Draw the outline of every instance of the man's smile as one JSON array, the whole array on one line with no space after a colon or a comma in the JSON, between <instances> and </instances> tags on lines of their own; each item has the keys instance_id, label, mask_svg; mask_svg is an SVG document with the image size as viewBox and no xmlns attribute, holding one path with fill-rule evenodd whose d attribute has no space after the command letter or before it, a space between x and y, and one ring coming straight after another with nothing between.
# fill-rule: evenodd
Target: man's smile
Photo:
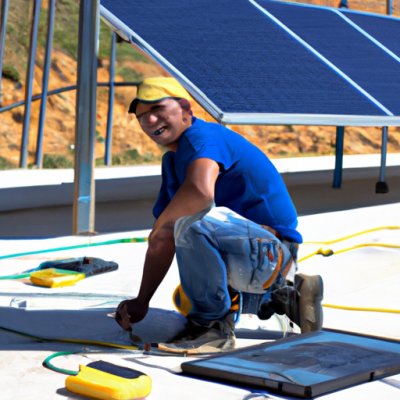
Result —
<instances>
[{"instance_id":1,"label":"man's smile","mask_svg":"<svg viewBox=\"0 0 400 400\"><path fill-rule=\"evenodd\" d=\"M152 135L156 136L160 135L165 131L167 127L165 126L163 126L157 129L152 132Z\"/></svg>"}]
</instances>

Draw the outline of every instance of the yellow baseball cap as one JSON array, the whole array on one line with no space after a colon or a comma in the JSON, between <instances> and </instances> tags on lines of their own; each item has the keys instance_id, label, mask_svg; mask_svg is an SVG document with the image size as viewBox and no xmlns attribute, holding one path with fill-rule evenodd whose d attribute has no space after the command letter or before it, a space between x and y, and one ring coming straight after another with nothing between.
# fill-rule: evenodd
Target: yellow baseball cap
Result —
<instances>
[{"instance_id":1,"label":"yellow baseball cap","mask_svg":"<svg viewBox=\"0 0 400 400\"><path fill-rule=\"evenodd\" d=\"M138 86L136 98L130 104L128 112L131 113L135 113L138 102L150 103L157 102L167 98L183 98L189 101L194 100L175 78L169 77L151 77L143 80L143 82Z\"/></svg>"}]
</instances>

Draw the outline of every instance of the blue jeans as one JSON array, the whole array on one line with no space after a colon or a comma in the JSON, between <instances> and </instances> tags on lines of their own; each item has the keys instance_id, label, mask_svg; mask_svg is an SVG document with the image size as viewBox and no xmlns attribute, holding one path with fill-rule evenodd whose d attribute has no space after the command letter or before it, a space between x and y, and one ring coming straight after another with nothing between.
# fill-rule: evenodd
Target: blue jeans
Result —
<instances>
[{"instance_id":1,"label":"blue jeans","mask_svg":"<svg viewBox=\"0 0 400 400\"><path fill-rule=\"evenodd\" d=\"M206 324L214 320L223 319L230 310L231 306L231 299L228 287L241 294L244 301L242 312L256 314L261 303L264 299L268 298L270 289L274 285L284 285L285 279L279 267L287 265L292 258L289 248L273 234L261 226L244 218L227 208L223 207L215 207L195 215L181 218L176 222L174 231L176 248L176 255L182 287L191 304L191 310L187 317L201 324ZM264 286L269 281L268 287Z\"/></svg>"}]
</instances>

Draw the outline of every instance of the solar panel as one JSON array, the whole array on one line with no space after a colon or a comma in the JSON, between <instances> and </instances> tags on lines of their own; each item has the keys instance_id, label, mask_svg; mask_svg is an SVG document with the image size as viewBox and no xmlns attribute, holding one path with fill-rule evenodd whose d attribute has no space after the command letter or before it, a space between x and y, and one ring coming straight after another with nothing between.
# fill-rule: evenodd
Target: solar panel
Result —
<instances>
[{"instance_id":1,"label":"solar panel","mask_svg":"<svg viewBox=\"0 0 400 400\"><path fill-rule=\"evenodd\" d=\"M372 14L361 14L348 10L340 12L351 20L373 37L380 42L397 56L400 57L400 20L398 19L390 18L386 16L379 16Z\"/></svg>"},{"instance_id":2,"label":"solar panel","mask_svg":"<svg viewBox=\"0 0 400 400\"><path fill-rule=\"evenodd\" d=\"M188 374L229 383L238 386L252 386L281 394L287 396L294 396L304 398L313 398L320 395L344 389L350 386L368 382L399 373L400 369L400 345L399 341L394 341L360 335L349 332L323 331L308 333L244 348L195 360L185 362L181 364L182 371ZM342 393L338 398L352 398L351 394Z\"/></svg>"},{"instance_id":3,"label":"solar panel","mask_svg":"<svg viewBox=\"0 0 400 400\"><path fill-rule=\"evenodd\" d=\"M103 18L130 41L144 50L172 74L177 77L199 103L205 107L214 117L225 123L266 123L332 125L344 124L349 125L400 125L400 119L392 117L390 107L400 112L400 105L389 92L380 87L381 83L375 83L377 96L382 93L386 96L383 100L358 87L340 71L325 61L263 12L269 2L261 1L257 3L246 0L168 0L130 0L101 0L101 11ZM368 81L368 72L358 74L364 81ZM392 72L397 71L391 62L387 62ZM340 24L346 23L330 12ZM367 55L373 45L363 52Z\"/></svg>"},{"instance_id":4,"label":"solar panel","mask_svg":"<svg viewBox=\"0 0 400 400\"><path fill-rule=\"evenodd\" d=\"M399 115L400 111L400 97L396 93L400 92L400 61L389 55L384 49L362 32L362 28L351 23L361 20L365 28L371 31L373 26L378 27L373 29L375 38L379 34L380 39L393 44L400 41L400 21L394 21L373 16L362 16L359 20L359 15L352 13L342 13L336 9L304 6L263 0L258 0L257 3L270 12L337 67L375 98L380 100L383 105L394 114ZM388 22L395 22L388 30L386 26ZM347 16L351 19L349 24ZM395 35L397 30L397 40Z\"/></svg>"}]
</instances>

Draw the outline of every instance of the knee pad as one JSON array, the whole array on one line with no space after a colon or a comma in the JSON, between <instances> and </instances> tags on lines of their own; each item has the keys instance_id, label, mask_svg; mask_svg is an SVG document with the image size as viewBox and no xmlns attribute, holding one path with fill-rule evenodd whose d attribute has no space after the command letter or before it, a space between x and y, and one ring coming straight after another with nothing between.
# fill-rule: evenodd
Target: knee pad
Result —
<instances>
[{"instance_id":1,"label":"knee pad","mask_svg":"<svg viewBox=\"0 0 400 400\"><path fill-rule=\"evenodd\" d=\"M173 293L173 302L176 308L182 315L186 317L191 310L192 306L181 285L179 284L175 289Z\"/></svg>"}]
</instances>

